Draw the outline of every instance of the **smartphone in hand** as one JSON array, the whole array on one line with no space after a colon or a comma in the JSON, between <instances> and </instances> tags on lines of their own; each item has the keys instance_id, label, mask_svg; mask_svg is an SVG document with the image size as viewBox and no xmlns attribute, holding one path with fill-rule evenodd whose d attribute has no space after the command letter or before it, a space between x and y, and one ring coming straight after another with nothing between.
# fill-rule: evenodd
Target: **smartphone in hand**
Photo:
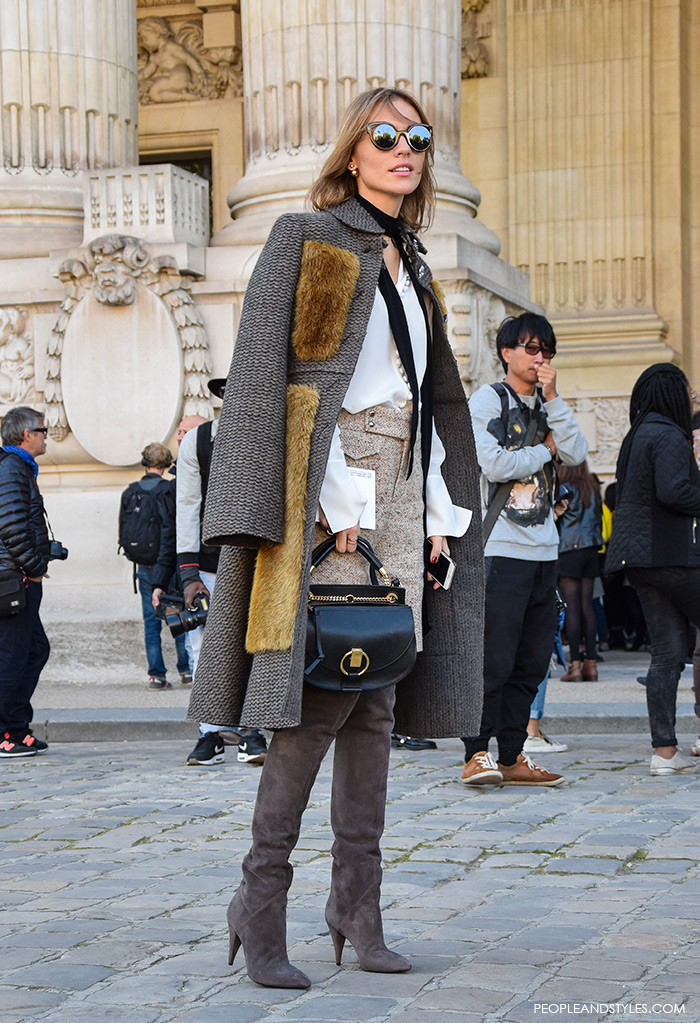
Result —
<instances>
[{"instance_id":1,"label":"smartphone in hand","mask_svg":"<svg viewBox=\"0 0 700 1023\"><path fill-rule=\"evenodd\" d=\"M456 569L456 564L454 560L443 552L440 554L436 563L431 563L432 545L430 540L426 538L424 551L426 568L433 578L445 591L451 587Z\"/></svg>"}]
</instances>

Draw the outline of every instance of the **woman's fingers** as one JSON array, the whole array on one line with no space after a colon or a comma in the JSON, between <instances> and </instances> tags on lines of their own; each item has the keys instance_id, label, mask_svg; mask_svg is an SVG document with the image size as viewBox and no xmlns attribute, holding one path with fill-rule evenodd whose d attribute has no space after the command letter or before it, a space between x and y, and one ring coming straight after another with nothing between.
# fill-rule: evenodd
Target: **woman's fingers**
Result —
<instances>
[{"instance_id":1,"label":"woman's fingers","mask_svg":"<svg viewBox=\"0 0 700 1023\"><path fill-rule=\"evenodd\" d=\"M357 525L347 530L340 531L336 535L336 550L340 553L354 553L357 549L357 541L360 531L359 522Z\"/></svg>"},{"instance_id":2,"label":"woman's fingers","mask_svg":"<svg viewBox=\"0 0 700 1023\"><path fill-rule=\"evenodd\" d=\"M428 538L432 545L430 560L432 564L436 563L442 551L449 556L449 547L445 536L432 536ZM428 571L427 576L428 580L433 583L433 589L438 589L441 585L434 580L433 576Z\"/></svg>"}]
</instances>

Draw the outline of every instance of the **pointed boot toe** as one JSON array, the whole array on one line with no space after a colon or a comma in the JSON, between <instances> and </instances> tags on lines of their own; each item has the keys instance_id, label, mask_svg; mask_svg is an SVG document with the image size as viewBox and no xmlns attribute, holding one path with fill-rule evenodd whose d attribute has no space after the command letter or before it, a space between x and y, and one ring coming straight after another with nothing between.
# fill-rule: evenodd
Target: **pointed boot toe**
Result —
<instances>
[{"instance_id":1,"label":"pointed boot toe","mask_svg":"<svg viewBox=\"0 0 700 1023\"><path fill-rule=\"evenodd\" d=\"M257 913L246 913L240 888L229 905L227 916L229 932L229 965L233 965L238 949L242 946L249 978L260 986L296 989L308 989L312 982L305 974L289 962L286 949L286 930L284 909L286 904L286 893L281 893L262 904Z\"/></svg>"}]
</instances>

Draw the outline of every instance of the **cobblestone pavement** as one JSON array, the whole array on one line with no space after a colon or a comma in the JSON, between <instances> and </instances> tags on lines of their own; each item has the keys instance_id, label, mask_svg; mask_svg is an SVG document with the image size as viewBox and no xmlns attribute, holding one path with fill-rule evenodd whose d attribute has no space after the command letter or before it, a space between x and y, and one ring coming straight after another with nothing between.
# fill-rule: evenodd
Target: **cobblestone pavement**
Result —
<instances>
[{"instance_id":1,"label":"cobblestone pavement","mask_svg":"<svg viewBox=\"0 0 700 1023\"><path fill-rule=\"evenodd\" d=\"M59 744L48 755L0 765L0 883L5 907L0 943L0 1020L57 1023L295 1023L396 1020L405 1023L524 1023L544 1017L598 1019L623 1016L637 1020L700 1020L700 946L697 925L700 884L700 777L650 778L647 736L571 736L569 753L547 757L548 766L566 768L567 784L556 790L470 790L459 784L461 743L442 740L436 752L392 753L383 896L387 940L412 959L413 972L399 976L362 973L350 949L342 967L335 967L322 915L329 879L329 759L324 763L296 853L289 917L290 958L309 973L314 986L305 992L264 989L250 982L238 960L233 970L226 965L225 908L237 882L239 860L245 851L259 769L237 764L229 747L226 764L213 769L187 768L183 743Z\"/></svg>"}]
</instances>

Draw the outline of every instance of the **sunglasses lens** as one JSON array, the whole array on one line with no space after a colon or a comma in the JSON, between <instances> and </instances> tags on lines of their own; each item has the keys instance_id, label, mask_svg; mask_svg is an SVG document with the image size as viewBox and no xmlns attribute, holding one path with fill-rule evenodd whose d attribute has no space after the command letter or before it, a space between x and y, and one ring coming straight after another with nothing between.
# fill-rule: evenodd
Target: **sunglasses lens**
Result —
<instances>
[{"instance_id":1,"label":"sunglasses lens","mask_svg":"<svg viewBox=\"0 0 700 1023\"><path fill-rule=\"evenodd\" d=\"M391 150L396 145L398 136L396 130L391 124L385 123L381 123L373 126L371 138L374 145L378 148L384 150Z\"/></svg>"},{"instance_id":2,"label":"sunglasses lens","mask_svg":"<svg viewBox=\"0 0 700 1023\"><path fill-rule=\"evenodd\" d=\"M407 135L409 144L414 151L423 152L429 148L432 138L432 134L428 127L424 125L419 124L411 126Z\"/></svg>"}]
</instances>

